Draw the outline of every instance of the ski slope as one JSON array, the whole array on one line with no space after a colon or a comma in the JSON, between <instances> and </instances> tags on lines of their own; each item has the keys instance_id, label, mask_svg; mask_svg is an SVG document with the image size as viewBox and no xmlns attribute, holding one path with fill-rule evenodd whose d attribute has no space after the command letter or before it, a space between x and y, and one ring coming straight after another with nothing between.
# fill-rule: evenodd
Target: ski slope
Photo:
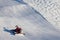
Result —
<instances>
[{"instance_id":1,"label":"ski slope","mask_svg":"<svg viewBox=\"0 0 60 40\"><path fill-rule=\"evenodd\" d=\"M51 23L50 23L41 15L41 13L38 12L33 8L31 6L22 1L16 1L16 0L13 0L13 1L12 0L6 0L4 1L4 0L0 0L1 3L0 3L1 5L0 5L1 7L0 7L0 40L60 40L60 31L59 30L55 28L55 26L52 25ZM24 33L26 33L26 35L25 36L18 36L16 35L15 36L10 34L9 32L6 32L4 31L4 27L8 29L14 29L16 24L17 25L23 29ZM6 5L5 2L6 2ZM6 1L8 1L6 2ZM11 2L9 3L9 2ZM8 2L8 3L7 3ZM10 3L11 3L11 4Z\"/></svg>"},{"instance_id":2,"label":"ski slope","mask_svg":"<svg viewBox=\"0 0 60 40\"><path fill-rule=\"evenodd\" d=\"M58 29L60 30L60 0L23 0L35 9L40 13L52 24Z\"/></svg>"}]
</instances>

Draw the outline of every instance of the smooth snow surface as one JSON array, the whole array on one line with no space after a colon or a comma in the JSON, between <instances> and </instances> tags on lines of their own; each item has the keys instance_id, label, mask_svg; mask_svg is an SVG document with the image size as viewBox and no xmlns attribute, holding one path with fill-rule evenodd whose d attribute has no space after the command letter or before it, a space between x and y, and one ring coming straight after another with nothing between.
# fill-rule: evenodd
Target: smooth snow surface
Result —
<instances>
[{"instance_id":1,"label":"smooth snow surface","mask_svg":"<svg viewBox=\"0 0 60 40\"><path fill-rule=\"evenodd\" d=\"M1 1L3 0L0 1L2 4L0 6L4 5L3 6L3 7L0 8L0 40L60 40L60 33L58 29L57 29L51 24L38 12L33 8L29 6L29 5L22 1L22 3L20 3L15 0L9 0ZM9 32L4 31L4 26L5 28L10 30L11 29L15 29L15 25L17 25L23 29L23 31L26 35L25 36L15 35L15 36L10 34ZM4 3L5 1L9 3L9 2L12 3L11 5L6 3L7 4ZM16 4L16 5L15 6L15 4ZM6 6L7 5L9 6Z\"/></svg>"}]
</instances>

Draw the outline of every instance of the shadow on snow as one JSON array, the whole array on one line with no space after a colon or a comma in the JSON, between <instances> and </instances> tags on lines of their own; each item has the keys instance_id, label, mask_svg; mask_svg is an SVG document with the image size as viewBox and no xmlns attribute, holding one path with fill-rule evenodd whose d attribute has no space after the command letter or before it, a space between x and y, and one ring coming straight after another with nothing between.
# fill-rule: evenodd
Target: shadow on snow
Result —
<instances>
[{"instance_id":1,"label":"shadow on snow","mask_svg":"<svg viewBox=\"0 0 60 40\"><path fill-rule=\"evenodd\" d=\"M17 32L13 29L10 30L5 28L4 26L4 31L10 33L11 35L15 35L15 32Z\"/></svg>"}]
</instances>

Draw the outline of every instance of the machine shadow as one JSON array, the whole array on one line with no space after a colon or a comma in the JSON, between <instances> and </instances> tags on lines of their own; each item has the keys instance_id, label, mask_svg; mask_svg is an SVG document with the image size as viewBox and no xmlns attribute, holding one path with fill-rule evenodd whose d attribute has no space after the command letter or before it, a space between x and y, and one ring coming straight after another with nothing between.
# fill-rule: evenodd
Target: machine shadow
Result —
<instances>
[{"instance_id":1,"label":"machine shadow","mask_svg":"<svg viewBox=\"0 0 60 40\"><path fill-rule=\"evenodd\" d=\"M16 33L15 29L10 29L12 30L6 29L4 26L3 30L4 28L4 31L10 33L11 35L15 35L15 31Z\"/></svg>"}]
</instances>

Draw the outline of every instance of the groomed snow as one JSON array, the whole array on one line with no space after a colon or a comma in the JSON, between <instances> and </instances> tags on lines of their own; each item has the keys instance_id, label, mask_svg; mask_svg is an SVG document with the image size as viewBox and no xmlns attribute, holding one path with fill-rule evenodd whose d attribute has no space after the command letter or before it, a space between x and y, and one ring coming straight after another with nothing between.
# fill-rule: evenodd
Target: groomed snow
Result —
<instances>
[{"instance_id":1,"label":"groomed snow","mask_svg":"<svg viewBox=\"0 0 60 40\"><path fill-rule=\"evenodd\" d=\"M59 30L54 27L56 26L54 26L47 21L42 15L30 6L25 4L19 3L16 1L15 2L13 1L11 0L12 3L16 3L14 2L18 3L18 5L12 5L12 6L8 4L10 6L4 6L1 8L0 9L0 40L60 40L60 34ZM11 30L9 29L14 29L15 27L15 25L17 25L22 28L24 32L26 35L25 36L21 36L15 35L15 36L10 34L9 32L4 31L4 26L5 28ZM1 1L2 3L4 2L2 1ZM6 0L6 1L7 1L8 0Z\"/></svg>"}]
</instances>

